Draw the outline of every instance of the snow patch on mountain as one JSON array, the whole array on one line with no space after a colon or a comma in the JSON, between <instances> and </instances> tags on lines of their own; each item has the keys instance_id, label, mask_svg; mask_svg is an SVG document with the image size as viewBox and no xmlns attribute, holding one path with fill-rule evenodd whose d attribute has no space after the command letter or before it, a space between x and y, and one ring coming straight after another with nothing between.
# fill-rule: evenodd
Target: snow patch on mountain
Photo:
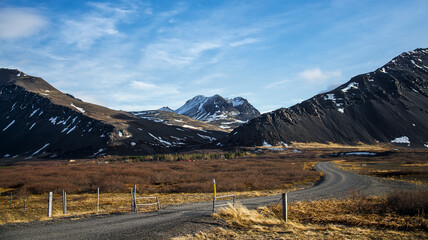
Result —
<instances>
[{"instance_id":1,"label":"snow patch on mountain","mask_svg":"<svg viewBox=\"0 0 428 240\"><path fill-rule=\"evenodd\" d=\"M79 111L83 113L85 113L85 110L83 108L75 106L72 102L71 105L71 106L75 108Z\"/></svg>"}]
</instances>

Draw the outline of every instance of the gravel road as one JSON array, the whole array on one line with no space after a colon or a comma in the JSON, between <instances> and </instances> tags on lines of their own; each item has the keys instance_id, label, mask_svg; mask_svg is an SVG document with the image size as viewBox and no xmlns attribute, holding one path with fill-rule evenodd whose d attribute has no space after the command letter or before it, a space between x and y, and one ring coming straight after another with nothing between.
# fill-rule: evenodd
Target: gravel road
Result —
<instances>
[{"instance_id":1,"label":"gravel road","mask_svg":"<svg viewBox=\"0 0 428 240\"><path fill-rule=\"evenodd\" d=\"M210 217L212 210L212 202L199 202L165 207L162 211L147 213L131 213L94 216L78 220L58 219L49 221L0 225L0 239L59 239L63 240L70 239L166 239L176 236L200 231L215 226L219 223ZM324 172L324 176L322 180L312 187L288 193L288 201L298 201L345 197L353 189L359 189L363 193L371 195L380 195L390 191L403 189L407 190L417 188L417 186L409 183L374 178L347 172L337 168L333 163L323 162L316 165L316 170ZM275 196L261 197L240 200L241 203L251 208L274 203L280 201L280 195Z\"/></svg>"}]
</instances>

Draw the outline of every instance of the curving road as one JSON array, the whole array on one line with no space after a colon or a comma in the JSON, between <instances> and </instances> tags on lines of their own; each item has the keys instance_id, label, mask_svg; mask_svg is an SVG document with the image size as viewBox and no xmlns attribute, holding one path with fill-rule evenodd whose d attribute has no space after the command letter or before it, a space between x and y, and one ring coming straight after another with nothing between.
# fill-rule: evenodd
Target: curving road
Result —
<instances>
[{"instance_id":1,"label":"curving road","mask_svg":"<svg viewBox=\"0 0 428 240\"><path fill-rule=\"evenodd\" d=\"M10 224L0 226L0 239L85 239L165 239L180 235L197 232L216 225L217 221L211 218L212 208L212 202L200 202L166 207L160 211L148 213L131 213L96 216L78 220L59 219L42 222ZM289 201L315 200L320 199L345 197L353 189L359 189L362 193L370 195L380 195L394 190L418 188L417 186L409 183L393 181L364 176L347 172L337 168L333 163L323 162L316 165L316 170L324 172L324 178L313 187L288 193ZM241 203L249 207L254 207L276 203L280 199L280 195L275 196L261 197L240 200Z\"/></svg>"}]
</instances>

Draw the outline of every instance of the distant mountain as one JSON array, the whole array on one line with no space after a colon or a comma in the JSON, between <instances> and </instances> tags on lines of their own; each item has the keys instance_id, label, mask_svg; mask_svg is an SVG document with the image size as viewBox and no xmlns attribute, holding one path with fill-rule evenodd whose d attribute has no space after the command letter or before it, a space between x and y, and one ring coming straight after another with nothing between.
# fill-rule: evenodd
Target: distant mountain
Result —
<instances>
[{"instance_id":1,"label":"distant mountain","mask_svg":"<svg viewBox=\"0 0 428 240\"><path fill-rule=\"evenodd\" d=\"M217 126L182 115L170 111L156 110L150 110L146 111L142 111L130 112L130 113L137 117L161 123L172 126L176 126L190 129L202 131L212 131L223 132L227 133L227 130L220 128Z\"/></svg>"},{"instance_id":2,"label":"distant mountain","mask_svg":"<svg viewBox=\"0 0 428 240\"><path fill-rule=\"evenodd\" d=\"M104 107L84 102L69 95L64 94L50 85L41 78L29 76L18 70L0 69L0 158L67 157L93 157L108 154L149 154L176 151L195 148L212 142L226 133L218 131L201 131L193 129L167 125L144 119L138 118L126 112L112 110Z\"/></svg>"},{"instance_id":3,"label":"distant mountain","mask_svg":"<svg viewBox=\"0 0 428 240\"><path fill-rule=\"evenodd\" d=\"M218 126L224 129L232 129L242 124L255 117L260 116L259 111L255 108L245 99L241 97L237 97L232 99L225 99L219 95L215 95L211 97L207 97L200 95L189 100L181 107L174 111L177 113L183 115Z\"/></svg>"},{"instance_id":4,"label":"distant mountain","mask_svg":"<svg viewBox=\"0 0 428 240\"><path fill-rule=\"evenodd\" d=\"M349 144L354 144L360 142L372 144L382 142L400 144L405 146L428 147L428 49L418 49L401 54L385 65L373 72L356 76L346 83L331 91L317 95L301 103L288 108L284 108L262 115L237 128L220 141L225 145L230 146L252 146L256 145L298 142L331 142Z\"/></svg>"},{"instance_id":5,"label":"distant mountain","mask_svg":"<svg viewBox=\"0 0 428 240\"><path fill-rule=\"evenodd\" d=\"M166 106L161 108L157 109L160 111L174 112L174 110Z\"/></svg>"}]
</instances>

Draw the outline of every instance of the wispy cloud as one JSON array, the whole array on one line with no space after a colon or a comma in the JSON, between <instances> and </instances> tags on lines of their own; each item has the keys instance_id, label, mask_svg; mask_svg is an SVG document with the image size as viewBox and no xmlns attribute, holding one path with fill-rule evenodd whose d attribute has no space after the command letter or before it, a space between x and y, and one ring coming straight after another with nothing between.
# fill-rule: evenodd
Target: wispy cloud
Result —
<instances>
[{"instance_id":1,"label":"wispy cloud","mask_svg":"<svg viewBox=\"0 0 428 240\"><path fill-rule=\"evenodd\" d=\"M159 68L180 67L184 67L189 65L193 63L201 57L204 52L217 49L221 47L221 44L213 41L193 41L178 39L166 39L161 41L150 44L142 50L144 54L142 61L142 66L149 68Z\"/></svg>"},{"instance_id":2,"label":"wispy cloud","mask_svg":"<svg viewBox=\"0 0 428 240\"><path fill-rule=\"evenodd\" d=\"M131 83L131 87L141 90L152 90L157 88L159 87L154 84L141 81L132 81Z\"/></svg>"},{"instance_id":3,"label":"wispy cloud","mask_svg":"<svg viewBox=\"0 0 428 240\"><path fill-rule=\"evenodd\" d=\"M209 74L195 80L192 82L198 85L206 84L211 83L216 80L222 79L226 77L227 77L227 75L222 73L212 73L214 74Z\"/></svg>"},{"instance_id":4,"label":"wispy cloud","mask_svg":"<svg viewBox=\"0 0 428 240\"><path fill-rule=\"evenodd\" d=\"M63 39L66 43L73 44L82 49L89 48L96 42L101 39L111 37L119 36L121 35L118 24L129 21L129 18L137 12L138 6L128 4L116 6L108 3L89 2L87 4L91 9L79 18L64 19L64 21L62 33ZM151 12L143 11L143 14L151 15Z\"/></svg>"},{"instance_id":5,"label":"wispy cloud","mask_svg":"<svg viewBox=\"0 0 428 240\"><path fill-rule=\"evenodd\" d=\"M307 69L297 73L295 77L271 82L263 87L265 89L272 89L278 87L283 87L287 85L288 84L292 85L297 81L302 81L307 84L316 84L323 83L328 80L331 79L342 77L342 75L341 71L337 70L333 71L324 71L319 68L320 67L314 67L316 68Z\"/></svg>"},{"instance_id":6,"label":"wispy cloud","mask_svg":"<svg viewBox=\"0 0 428 240\"><path fill-rule=\"evenodd\" d=\"M292 81L290 80L284 79L286 80L281 80L272 82L268 84L263 87L265 89L271 89L275 87L278 87L283 86Z\"/></svg>"},{"instance_id":7,"label":"wispy cloud","mask_svg":"<svg viewBox=\"0 0 428 240\"><path fill-rule=\"evenodd\" d=\"M342 76L341 72L337 70L335 71L322 71L319 67L315 67L317 68L308 69L301 72L297 75L299 78L309 83L320 82L327 80L327 79L340 77Z\"/></svg>"},{"instance_id":8,"label":"wispy cloud","mask_svg":"<svg viewBox=\"0 0 428 240\"><path fill-rule=\"evenodd\" d=\"M73 20L67 20L65 23L65 28L63 32L65 42L70 44L74 44L80 48L85 48L90 46L95 43L95 41L103 37L110 36L118 35L119 31L115 28L116 20L114 19L98 17L88 16L81 21Z\"/></svg>"},{"instance_id":9,"label":"wispy cloud","mask_svg":"<svg viewBox=\"0 0 428 240\"><path fill-rule=\"evenodd\" d=\"M253 38L246 38L238 41L232 42L230 44L231 47L237 47L245 45L254 43L259 42L259 39Z\"/></svg>"},{"instance_id":10,"label":"wispy cloud","mask_svg":"<svg viewBox=\"0 0 428 240\"><path fill-rule=\"evenodd\" d=\"M0 38L7 39L13 39L30 36L38 32L48 25L48 20L40 13L34 9L28 8L0 8Z\"/></svg>"}]
</instances>

